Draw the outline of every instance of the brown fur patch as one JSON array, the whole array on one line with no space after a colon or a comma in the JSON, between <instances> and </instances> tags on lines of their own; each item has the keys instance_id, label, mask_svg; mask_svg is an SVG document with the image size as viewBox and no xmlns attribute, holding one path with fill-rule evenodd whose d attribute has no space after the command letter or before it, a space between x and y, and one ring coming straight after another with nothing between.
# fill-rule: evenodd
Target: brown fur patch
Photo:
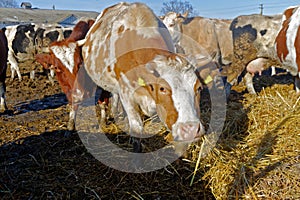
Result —
<instances>
[{"instance_id":1,"label":"brown fur patch","mask_svg":"<svg viewBox=\"0 0 300 200\"><path fill-rule=\"evenodd\" d=\"M291 8L289 9L288 9L284 11L284 15L286 16L286 19L288 19L293 15L295 8Z\"/></svg>"},{"instance_id":2,"label":"brown fur patch","mask_svg":"<svg viewBox=\"0 0 300 200\"><path fill-rule=\"evenodd\" d=\"M124 31L124 27L125 26L121 25L118 30L118 32L119 34L123 32Z\"/></svg>"},{"instance_id":3,"label":"brown fur patch","mask_svg":"<svg viewBox=\"0 0 300 200\"><path fill-rule=\"evenodd\" d=\"M157 109L159 117L163 120L171 131L172 129L172 125L177 121L178 117L178 113L174 107L174 103L172 99L172 92L171 88L167 82L165 80L161 79L156 79L159 81L156 83L148 84L146 88L148 90L152 97L155 101L157 105Z\"/></svg>"},{"instance_id":4,"label":"brown fur patch","mask_svg":"<svg viewBox=\"0 0 300 200\"><path fill-rule=\"evenodd\" d=\"M288 9L286 12L285 10L286 20L282 22L282 27L275 40L276 43L277 55L281 62L282 61L285 59L289 52L287 48L286 41L287 37L286 39L287 30L289 26L289 18L291 17L293 9Z\"/></svg>"}]
</instances>

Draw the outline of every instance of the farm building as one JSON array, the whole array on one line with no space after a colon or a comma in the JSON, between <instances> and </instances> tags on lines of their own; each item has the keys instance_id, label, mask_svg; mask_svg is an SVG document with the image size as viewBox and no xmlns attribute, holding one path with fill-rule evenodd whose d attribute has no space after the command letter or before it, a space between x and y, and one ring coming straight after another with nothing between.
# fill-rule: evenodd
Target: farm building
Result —
<instances>
[{"instance_id":1,"label":"farm building","mask_svg":"<svg viewBox=\"0 0 300 200\"><path fill-rule=\"evenodd\" d=\"M99 13L92 11L81 11L65 10L43 9L36 9L38 8L30 9L24 9L25 3L22 8L0 8L0 28L8 25L12 25L24 23L47 23L51 24L56 23L60 24L63 26L72 26L76 24L79 19L85 17L92 18L96 18Z\"/></svg>"},{"instance_id":2,"label":"farm building","mask_svg":"<svg viewBox=\"0 0 300 200\"><path fill-rule=\"evenodd\" d=\"M32 8L32 4L29 2L22 2L21 4L21 8L27 9L31 9Z\"/></svg>"}]
</instances>

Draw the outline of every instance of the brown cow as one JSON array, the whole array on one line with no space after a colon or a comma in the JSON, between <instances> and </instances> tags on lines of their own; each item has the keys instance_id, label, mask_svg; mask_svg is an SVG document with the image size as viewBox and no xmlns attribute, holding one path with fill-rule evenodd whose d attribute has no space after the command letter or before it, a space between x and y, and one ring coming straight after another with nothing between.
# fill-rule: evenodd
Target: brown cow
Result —
<instances>
[{"instance_id":1,"label":"brown cow","mask_svg":"<svg viewBox=\"0 0 300 200\"><path fill-rule=\"evenodd\" d=\"M214 22L208 18L198 17L187 18L187 13L182 15L174 12L170 12L163 16L160 17L170 32L172 37L173 42L175 45L177 52L195 56L199 61L203 58L211 57L216 60L220 59L221 52L219 48L217 36L216 29Z\"/></svg>"}]
</instances>

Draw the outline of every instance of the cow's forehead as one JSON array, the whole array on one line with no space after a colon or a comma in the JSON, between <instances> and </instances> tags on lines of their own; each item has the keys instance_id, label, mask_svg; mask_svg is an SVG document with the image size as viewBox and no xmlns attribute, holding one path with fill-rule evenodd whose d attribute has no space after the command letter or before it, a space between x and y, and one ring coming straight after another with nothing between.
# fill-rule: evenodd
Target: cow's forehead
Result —
<instances>
[{"instance_id":1,"label":"cow's forehead","mask_svg":"<svg viewBox=\"0 0 300 200\"><path fill-rule=\"evenodd\" d=\"M176 56L171 58L167 58L163 56L157 56L154 60L154 64L155 62L157 66L156 69L161 77L164 79L175 89L185 86L192 88L193 88L197 78L194 67L186 60L184 58Z\"/></svg>"},{"instance_id":2,"label":"cow's forehead","mask_svg":"<svg viewBox=\"0 0 300 200\"><path fill-rule=\"evenodd\" d=\"M165 16L166 18L173 19L177 18L178 14L175 12L168 12Z\"/></svg>"}]
</instances>

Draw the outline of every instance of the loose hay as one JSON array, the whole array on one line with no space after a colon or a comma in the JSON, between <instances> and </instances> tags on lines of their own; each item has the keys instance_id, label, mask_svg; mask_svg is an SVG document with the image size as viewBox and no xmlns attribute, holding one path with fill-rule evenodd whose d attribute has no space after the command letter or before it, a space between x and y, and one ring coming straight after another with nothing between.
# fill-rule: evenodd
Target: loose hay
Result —
<instances>
[{"instance_id":1,"label":"loose hay","mask_svg":"<svg viewBox=\"0 0 300 200\"><path fill-rule=\"evenodd\" d=\"M300 199L300 120L300 97L296 95L292 85L282 85L276 84L263 90L257 95L244 94L244 99L239 101L243 106L237 106L238 102L229 103L227 113L227 117L223 131L222 136L219 140L217 147L207 156L202 160L200 170L204 171L204 175L201 179L208 181L208 186L216 199ZM192 160L196 162L195 152L199 153L199 147L194 150Z\"/></svg>"}]
</instances>

